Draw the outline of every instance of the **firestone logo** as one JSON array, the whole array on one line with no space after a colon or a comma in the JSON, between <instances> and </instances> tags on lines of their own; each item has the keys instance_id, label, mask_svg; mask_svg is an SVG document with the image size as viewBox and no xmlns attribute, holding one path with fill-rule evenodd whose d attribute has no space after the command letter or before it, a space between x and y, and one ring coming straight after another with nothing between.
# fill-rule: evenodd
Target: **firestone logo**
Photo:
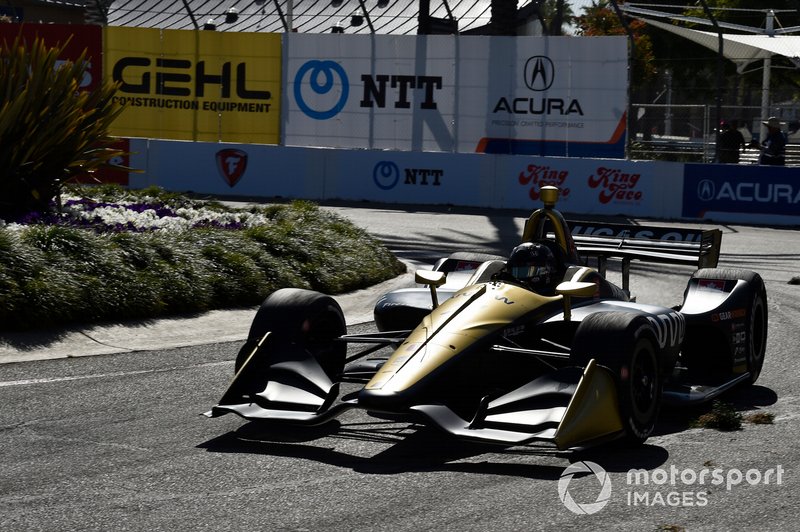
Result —
<instances>
[{"instance_id":1,"label":"firestone logo","mask_svg":"<svg viewBox=\"0 0 800 532\"><path fill-rule=\"evenodd\" d=\"M601 204L607 204L613 200L624 202L637 202L641 201L643 194L641 190L635 190L641 176L639 173L627 173L618 168L614 168L598 167L595 173L588 178L588 183L591 188L600 190L599 199Z\"/></svg>"},{"instance_id":2,"label":"firestone logo","mask_svg":"<svg viewBox=\"0 0 800 532\"><path fill-rule=\"evenodd\" d=\"M244 174L247 166L248 157L247 153L242 150L236 149L224 149L217 152L215 157L217 169L225 182L232 188L238 183Z\"/></svg>"},{"instance_id":3,"label":"firestone logo","mask_svg":"<svg viewBox=\"0 0 800 532\"><path fill-rule=\"evenodd\" d=\"M534 201L539 201L540 197L540 190L542 186L555 186L559 188L561 198L566 199L570 193L570 189L564 185L569 173L568 170L559 170L546 165L529 164L520 174L518 178L520 185L531 187L528 193L529 197Z\"/></svg>"}]
</instances>

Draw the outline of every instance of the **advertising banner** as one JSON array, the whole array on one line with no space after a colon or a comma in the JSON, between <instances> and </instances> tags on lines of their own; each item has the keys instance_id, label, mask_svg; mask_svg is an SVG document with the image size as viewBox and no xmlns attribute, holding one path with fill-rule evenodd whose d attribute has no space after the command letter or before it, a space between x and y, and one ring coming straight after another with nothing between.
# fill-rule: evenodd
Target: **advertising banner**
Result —
<instances>
[{"instance_id":1,"label":"advertising banner","mask_svg":"<svg viewBox=\"0 0 800 532\"><path fill-rule=\"evenodd\" d=\"M627 107L627 46L625 37L491 37L460 40L460 60L458 64L459 151L579 157L624 157L625 131L625 111Z\"/></svg>"},{"instance_id":2,"label":"advertising banner","mask_svg":"<svg viewBox=\"0 0 800 532\"><path fill-rule=\"evenodd\" d=\"M0 38L10 45L20 32L25 40L29 42L38 37L49 47L65 46L63 54L58 58L58 62L68 61L75 62L85 50L87 67L83 78L80 83L80 88L86 90L93 90L99 86L102 81L102 31L100 26L94 25L46 24L31 24L0 23Z\"/></svg>"},{"instance_id":3,"label":"advertising banner","mask_svg":"<svg viewBox=\"0 0 800 532\"><path fill-rule=\"evenodd\" d=\"M728 221L745 221L765 223L797 220L800 210L800 183L796 169L783 167L710 164L686 164L684 172L683 203L682 216L691 218L710 219Z\"/></svg>"},{"instance_id":4,"label":"advertising banner","mask_svg":"<svg viewBox=\"0 0 800 532\"><path fill-rule=\"evenodd\" d=\"M114 100L126 108L114 123L112 134L122 136L207 141L220 141L277 144L280 138L281 43L279 34L166 30L120 27L106 27L105 32L105 74L121 84Z\"/></svg>"},{"instance_id":5,"label":"advertising banner","mask_svg":"<svg viewBox=\"0 0 800 532\"><path fill-rule=\"evenodd\" d=\"M370 201L375 203L443 205L531 210L541 207L540 188L548 184L560 188L559 208L566 213L594 215L625 215L655 218L676 218L680 216L683 164L666 162L548 158L500 155L329 149L134 139L131 143L131 166L143 172L130 174L130 187L138 188L154 185L173 191L191 191L209 194L297 199Z\"/></svg>"},{"instance_id":6,"label":"advertising banner","mask_svg":"<svg viewBox=\"0 0 800 532\"><path fill-rule=\"evenodd\" d=\"M547 185L557 186L560 190L559 208L565 212L588 214L615 215L621 214L648 217L678 217L681 198L680 176L683 166L679 163L601 159L548 158L512 156L498 157L496 173L498 196L495 206L505 208L533 209L541 205L539 193L541 187Z\"/></svg>"},{"instance_id":7,"label":"advertising banner","mask_svg":"<svg viewBox=\"0 0 800 532\"><path fill-rule=\"evenodd\" d=\"M130 166L141 172L130 174L130 187L135 188L144 188L148 186L158 186L171 191L185 192L190 191L203 194L318 199L323 199L324 150L303 148L290 148L262 145L190 142L182 141L132 139Z\"/></svg>"},{"instance_id":8,"label":"advertising banner","mask_svg":"<svg viewBox=\"0 0 800 532\"><path fill-rule=\"evenodd\" d=\"M454 134L455 110L455 39L444 36L349 35L344 38L337 34L290 34L285 40L287 69L286 92L287 117L284 140L286 144L325 147L371 148L411 151L454 151L456 146Z\"/></svg>"},{"instance_id":9,"label":"advertising banner","mask_svg":"<svg viewBox=\"0 0 800 532\"><path fill-rule=\"evenodd\" d=\"M325 199L339 199L362 200L386 203L448 204L466 206L491 206L494 193L494 180L485 178L491 174L492 159L481 155L407 152L383 152L375 150L324 150L329 152L326 165Z\"/></svg>"},{"instance_id":10,"label":"advertising banner","mask_svg":"<svg viewBox=\"0 0 800 532\"><path fill-rule=\"evenodd\" d=\"M548 37L416 36L309 34L286 35L286 120L283 140L287 145L398 150L582 156L624 157L625 113L627 102L627 45L624 37L560 38Z\"/></svg>"}]
</instances>

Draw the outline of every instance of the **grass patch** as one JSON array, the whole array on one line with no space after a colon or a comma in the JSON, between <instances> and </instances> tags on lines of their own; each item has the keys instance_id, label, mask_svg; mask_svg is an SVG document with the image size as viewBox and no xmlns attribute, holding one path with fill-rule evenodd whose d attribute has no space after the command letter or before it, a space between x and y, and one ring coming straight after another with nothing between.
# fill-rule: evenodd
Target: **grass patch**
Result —
<instances>
[{"instance_id":1,"label":"grass patch","mask_svg":"<svg viewBox=\"0 0 800 532\"><path fill-rule=\"evenodd\" d=\"M694 427L717 429L721 431L730 431L741 430L743 415L736 411L733 405L719 401L714 401L711 412L706 413L702 415L690 425Z\"/></svg>"},{"instance_id":2,"label":"grass patch","mask_svg":"<svg viewBox=\"0 0 800 532\"><path fill-rule=\"evenodd\" d=\"M765 412L757 412L744 416L744 421L753 424L757 424L762 425L767 424L772 425L774 422L775 415L771 413Z\"/></svg>"},{"instance_id":3,"label":"grass patch","mask_svg":"<svg viewBox=\"0 0 800 532\"><path fill-rule=\"evenodd\" d=\"M259 304L270 293L282 287L307 288L334 295L370 286L403 273L406 267L377 240L345 219L320 209L313 203L304 201L246 209L246 213L259 215L260 224L232 228L209 225L183 230L119 230L132 224L118 224L112 229L97 229L104 226L75 227L45 223L0 227L0 330L23 330L70 323L154 317ZM137 196L152 202L153 196L172 209L204 208L226 213L237 212L217 202L203 202L152 190L134 192L112 187L80 190L99 202L136 201Z\"/></svg>"}]
</instances>

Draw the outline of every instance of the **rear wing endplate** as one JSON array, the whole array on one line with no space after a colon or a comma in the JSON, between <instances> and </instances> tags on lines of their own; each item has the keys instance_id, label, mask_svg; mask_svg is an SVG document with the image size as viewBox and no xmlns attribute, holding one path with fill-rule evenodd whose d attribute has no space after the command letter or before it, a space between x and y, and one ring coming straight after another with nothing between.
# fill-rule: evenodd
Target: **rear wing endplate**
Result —
<instances>
[{"instance_id":1,"label":"rear wing endplate","mask_svg":"<svg viewBox=\"0 0 800 532\"><path fill-rule=\"evenodd\" d=\"M691 228L646 226L598 222L572 221L568 223L580 257L588 263L588 259L596 259L598 271L605 276L608 259L617 259L622 261L622 289L629 290L630 261L635 260L646 262L689 265L698 268L712 268L717 266L720 253L722 233L719 229L700 230Z\"/></svg>"}]
</instances>

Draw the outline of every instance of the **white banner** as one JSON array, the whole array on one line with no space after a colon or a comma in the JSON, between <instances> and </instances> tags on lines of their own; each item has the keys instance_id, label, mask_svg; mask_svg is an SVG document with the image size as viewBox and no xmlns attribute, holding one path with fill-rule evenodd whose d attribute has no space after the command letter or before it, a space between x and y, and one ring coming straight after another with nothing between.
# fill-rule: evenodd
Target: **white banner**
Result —
<instances>
[{"instance_id":1,"label":"white banner","mask_svg":"<svg viewBox=\"0 0 800 532\"><path fill-rule=\"evenodd\" d=\"M392 150L624 157L627 68L627 45L624 37L584 37L389 36L383 35L287 34L284 46L286 67L284 145L387 149Z\"/></svg>"},{"instance_id":2,"label":"white banner","mask_svg":"<svg viewBox=\"0 0 800 532\"><path fill-rule=\"evenodd\" d=\"M624 157L625 112L627 105L627 45L624 37L489 37L476 40L467 38L461 41L459 68L459 151L477 151L489 153L531 154L580 157L605 156Z\"/></svg>"},{"instance_id":3,"label":"white banner","mask_svg":"<svg viewBox=\"0 0 800 532\"><path fill-rule=\"evenodd\" d=\"M417 37L413 36L349 35L345 38L335 34L292 34L286 36L285 45L287 72L285 90L287 109L284 140L285 145L391 149L409 151L455 151L454 125L455 120L455 38L444 36Z\"/></svg>"}]
</instances>

